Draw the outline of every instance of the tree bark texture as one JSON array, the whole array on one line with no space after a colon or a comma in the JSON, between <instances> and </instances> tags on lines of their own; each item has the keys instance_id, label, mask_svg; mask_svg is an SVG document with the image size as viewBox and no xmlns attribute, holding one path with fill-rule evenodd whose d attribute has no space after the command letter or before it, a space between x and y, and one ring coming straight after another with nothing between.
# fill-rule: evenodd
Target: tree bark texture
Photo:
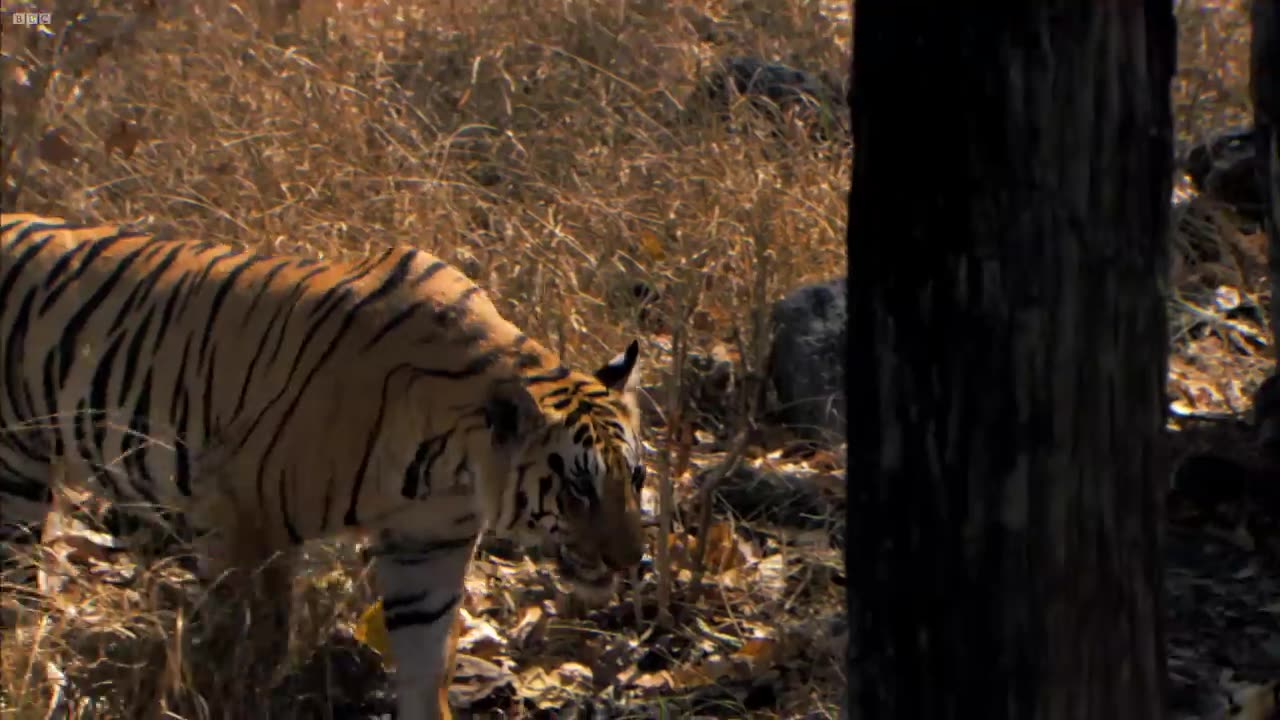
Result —
<instances>
[{"instance_id":1,"label":"tree bark texture","mask_svg":"<svg viewBox=\"0 0 1280 720\"><path fill-rule=\"evenodd\" d=\"M1079 2L1059 0L976 6L944 0L856 0L852 94L856 146L849 223L851 327L848 370L850 421L850 718L869 720L1160 718L1165 671L1162 619L1161 521L1167 474L1161 451L1165 403L1167 238L1173 152L1170 84L1175 62L1173 5L1166 0Z\"/></svg>"},{"instance_id":2,"label":"tree bark texture","mask_svg":"<svg viewBox=\"0 0 1280 720\"><path fill-rule=\"evenodd\" d=\"M1271 309L1270 314L1273 348L1276 359L1280 363L1280 0L1254 0L1252 11L1251 91L1254 106L1255 132L1258 148L1260 182L1263 190L1265 220L1264 225L1268 238L1271 293Z\"/></svg>"}]
</instances>

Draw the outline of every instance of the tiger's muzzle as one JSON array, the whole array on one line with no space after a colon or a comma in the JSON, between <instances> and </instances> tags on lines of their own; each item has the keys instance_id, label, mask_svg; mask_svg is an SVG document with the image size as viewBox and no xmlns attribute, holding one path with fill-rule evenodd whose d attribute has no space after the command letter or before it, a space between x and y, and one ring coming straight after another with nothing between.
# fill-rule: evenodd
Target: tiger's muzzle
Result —
<instances>
[{"instance_id":1,"label":"tiger's muzzle","mask_svg":"<svg viewBox=\"0 0 1280 720\"><path fill-rule=\"evenodd\" d=\"M639 565L643 558L645 536L638 522L632 527L616 528L611 532L604 528L599 528L594 537L583 538L561 543L556 546L556 557L558 574L573 590L575 594L590 602L597 603L607 602L614 590L617 575Z\"/></svg>"}]
</instances>

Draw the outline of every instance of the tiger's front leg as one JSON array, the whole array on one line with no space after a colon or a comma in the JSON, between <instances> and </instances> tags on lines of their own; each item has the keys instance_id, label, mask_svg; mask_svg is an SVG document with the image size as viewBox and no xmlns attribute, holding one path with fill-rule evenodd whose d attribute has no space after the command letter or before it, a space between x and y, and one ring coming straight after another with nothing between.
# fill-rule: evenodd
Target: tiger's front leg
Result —
<instances>
[{"instance_id":1,"label":"tiger's front leg","mask_svg":"<svg viewBox=\"0 0 1280 720\"><path fill-rule=\"evenodd\" d=\"M445 540L427 540L387 534L373 550L375 584L381 597L390 647L396 662L397 720L450 720L445 684L452 675L450 641L458 607L463 597L465 576L476 542L474 537Z\"/></svg>"}]
</instances>

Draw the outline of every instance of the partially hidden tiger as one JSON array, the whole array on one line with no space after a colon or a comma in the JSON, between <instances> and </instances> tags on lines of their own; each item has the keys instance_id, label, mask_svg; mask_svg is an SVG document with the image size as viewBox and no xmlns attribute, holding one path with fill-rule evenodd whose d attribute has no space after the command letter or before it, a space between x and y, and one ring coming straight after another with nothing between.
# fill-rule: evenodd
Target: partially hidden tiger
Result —
<instances>
[{"instance_id":1,"label":"partially hidden tiger","mask_svg":"<svg viewBox=\"0 0 1280 720\"><path fill-rule=\"evenodd\" d=\"M400 246L351 264L303 257L259 254L225 243L160 239L124 226L81 226L57 218L18 213L0 215L0 542L38 542L57 478L75 479L108 500L175 508L190 528L203 579L315 539L347 534L366 539L393 658L399 720L450 718L445 689L452 672L451 633L472 554L482 533L554 549L558 574L581 596L608 598L618 572L640 563L646 546L639 499L645 476L637 398L638 341L591 373L575 371L501 315L485 292L459 271L427 252Z\"/></svg>"}]
</instances>

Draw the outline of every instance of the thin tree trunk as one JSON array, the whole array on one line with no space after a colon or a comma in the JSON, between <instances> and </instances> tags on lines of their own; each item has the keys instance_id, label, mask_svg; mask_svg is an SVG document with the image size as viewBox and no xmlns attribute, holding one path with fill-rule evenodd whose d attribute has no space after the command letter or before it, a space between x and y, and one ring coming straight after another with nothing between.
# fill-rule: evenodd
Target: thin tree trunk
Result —
<instances>
[{"instance_id":1,"label":"thin tree trunk","mask_svg":"<svg viewBox=\"0 0 1280 720\"><path fill-rule=\"evenodd\" d=\"M1280 363L1280 0L1254 0L1252 13L1251 86L1254 109L1255 136L1258 144L1259 168L1259 181L1263 189L1265 219L1264 224L1269 239L1269 261L1271 292L1271 325L1273 349L1276 359Z\"/></svg>"},{"instance_id":2,"label":"thin tree trunk","mask_svg":"<svg viewBox=\"0 0 1280 720\"><path fill-rule=\"evenodd\" d=\"M1162 444L1167 335L1164 296L1172 154L1170 94L1175 35L1171 3L1043 0L982 9L948 0L857 0L851 99L856 145L850 206L850 540L847 553L851 615L850 717L865 720L1161 718L1165 675L1161 592Z\"/></svg>"}]
</instances>

